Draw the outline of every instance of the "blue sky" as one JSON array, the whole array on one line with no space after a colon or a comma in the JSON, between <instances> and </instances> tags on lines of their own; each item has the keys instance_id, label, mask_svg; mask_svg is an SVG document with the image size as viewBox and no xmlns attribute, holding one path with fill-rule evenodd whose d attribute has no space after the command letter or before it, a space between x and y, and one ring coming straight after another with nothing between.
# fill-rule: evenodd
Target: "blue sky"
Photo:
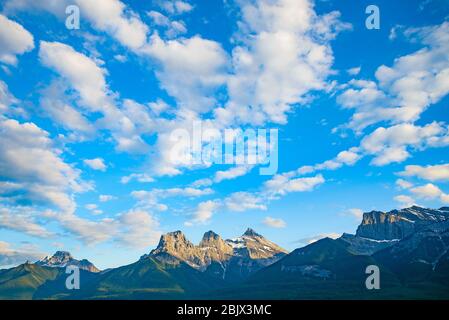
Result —
<instances>
[{"instance_id":1,"label":"blue sky","mask_svg":"<svg viewBox=\"0 0 449 320\"><path fill-rule=\"evenodd\" d=\"M438 208L449 204L448 106L449 80L449 6L446 0L423 1L237 0L175 1L63 0L57 1L1 0L0 21L0 267L10 266L64 249L78 258L87 258L103 269L133 262L156 245L161 233L180 229L195 243L210 229L227 238L239 236L249 226L290 251L324 235L335 237L344 232L354 233L364 211L387 210L415 205ZM222 133L225 129L278 129L278 169L276 175L259 175L259 165L191 165L172 162L170 134L179 128L190 132L195 120ZM380 29L367 29L365 8L374 3L380 10ZM67 29L65 7L75 4L80 11L80 29Z\"/></svg>"}]
</instances>

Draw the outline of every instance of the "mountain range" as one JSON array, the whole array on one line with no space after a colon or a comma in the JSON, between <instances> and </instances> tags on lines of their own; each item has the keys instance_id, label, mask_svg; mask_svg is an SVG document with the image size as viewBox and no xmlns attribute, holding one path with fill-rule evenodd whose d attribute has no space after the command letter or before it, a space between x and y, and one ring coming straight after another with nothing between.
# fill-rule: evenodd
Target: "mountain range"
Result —
<instances>
[{"instance_id":1,"label":"mountain range","mask_svg":"<svg viewBox=\"0 0 449 320\"><path fill-rule=\"evenodd\" d=\"M411 298L432 299L449 299L449 208L429 209L414 206L409 208L387 212L373 211L364 213L362 220L355 234L344 234L337 239L324 238L290 253L251 229L246 230L239 238L225 240L212 231L206 232L198 245L191 243L181 231L170 232L162 236L157 247L132 264L102 271L87 260L76 260L68 252L58 251L52 256L33 263L26 263L10 269L0 270L0 299L382 299L407 299ZM70 265L79 266L81 284L79 290L67 290L65 286L66 275L65 268ZM381 289L369 290L365 287L366 269L370 265L379 266Z\"/></svg>"}]
</instances>

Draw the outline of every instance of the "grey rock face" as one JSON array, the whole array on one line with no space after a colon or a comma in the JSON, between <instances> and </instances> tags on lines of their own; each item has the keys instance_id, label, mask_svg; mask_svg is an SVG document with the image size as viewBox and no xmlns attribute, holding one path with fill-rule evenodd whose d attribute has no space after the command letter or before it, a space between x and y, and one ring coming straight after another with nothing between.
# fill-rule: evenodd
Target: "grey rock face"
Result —
<instances>
[{"instance_id":1,"label":"grey rock face","mask_svg":"<svg viewBox=\"0 0 449 320\"><path fill-rule=\"evenodd\" d=\"M416 206L412 206L412 207L399 210L393 210L388 212L374 211L364 213L361 225L357 229L356 235L365 238L377 240L387 240L402 239L426 226L449 219L449 211L447 207L444 207L436 210L423 208Z\"/></svg>"}]
</instances>

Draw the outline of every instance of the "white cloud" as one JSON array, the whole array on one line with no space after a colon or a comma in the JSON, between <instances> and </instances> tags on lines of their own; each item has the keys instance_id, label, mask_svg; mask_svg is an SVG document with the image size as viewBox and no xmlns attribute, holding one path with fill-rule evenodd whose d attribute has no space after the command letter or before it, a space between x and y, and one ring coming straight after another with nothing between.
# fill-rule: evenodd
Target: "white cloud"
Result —
<instances>
[{"instance_id":1,"label":"white cloud","mask_svg":"<svg viewBox=\"0 0 449 320\"><path fill-rule=\"evenodd\" d=\"M98 205L94 204L89 204L85 205L85 208L91 212L91 214L96 215L104 214L103 213L103 211L98 208Z\"/></svg>"},{"instance_id":2,"label":"white cloud","mask_svg":"<svg viewBox=\"0 0 449 320\"><path fill-rule=\"evenodd\" d=\"M68 88L62 81L53 81L49 86L42 91L42 95L40 99L40 105L43 109L46 115L53 119L57 123L62 125L65 129L91 136L95 132L95 128L89 121L84 114L73 107L68 98L66 93Z\"/></svg>"},{"instance_id":3,"label":"white cloud","mask_svg":"<svg viewBox=\"0 0 449 320\"><path fill-rule=\"evenodd\" d=\"M166 206L159 203L159 200L168 198L177 197L185 197L194 198L209 195L215 192L209 188L201 189L189 187L184 188L178 188L158 189L156 188L149 191L142 190L134 191L130 194L139 201L138 205L144 207L155 208L159 208L161 212L166 210Z\"/></svg>"},{"instance_id":4,"label":"white cloud","mask_svg":"<svg viewBox=\"0 0 449 320\"><path fill-rule=\"evenodd\" d=\"M396 185L401 189L408 189L412 187L414 185L410 182L402 179L397 179L396 181Z\"/></svg>"},{"instance_id":5,"label":"white cloud","mask_svg":"<svg viewBox=\"0 0 449 320\"><path fill-rule=\"evenodd\" d=\"M241 212L249 210L263 210L263 211L267 210L266 203L265 205L262 198L254 194L246 192L235 192L228 196L224 201L225 206L230 210L236 212Z\"/></svg>"},{"instance_id":6,"label":"white cloud","mask_svg":"<svg viewBox=\"0 0 449 320\"><path fill-rule=\"evenodd\" d=\"M213 183L212 179L206 178L202 179L199 179L195 181L192 183L191 184L192 187L202 187L211 186Z\"/></svg>"},{"instance_id":7,"label":"white cloud","mask_svg":"<svg viewBox=\"0 0 449 320\"><path fill-rule=\"evenodd\" d=\"M428 199L434 199L441 196L443 193L438 187L433 184L429 183L428 184L410 189L411 192L417 196L421 198Z\"/></svg>"},{"instance_id":8,"label":"white cloud","mask_svg":"<svg viewBox=\"0 0 449 320\"><path fill-rule=\"evenodd\" d=\"M362 157L359 148L353 147L353 148L339 152L336 157L330 160L327 160L321 163L316 164L312 166L309 165L300 167L296 171L291 173L295 175L302 175L312 173L316 171L325 170L335 170L340 168L345 165L351 166L357 163Z\"/></svg>"},{"instance_id":9,"label":"white cloud","mask_svg":"<svg viewBox=\"0 0 449 320\"><path fill-rule=\"evenodd\" d=\"M158 61L160 65L160 69L155 73L161 82L161 86L172 96L176 99L178 106L199 112L206 112L214 108L217 102L214 94L219 86L223 85L226 79L224 71L227 60L226 52L221 48L219 43L196 36L186 39L164 41L155 33L151 38L150 44L145 49L145 53Z\"/></svg>"},{"instance_id":10,"label":"white cloud","mask_svg":"<svg viewBox=\"0 0 449 320\"><path fill-rule=\"evenodd\" d=\"M159 230L159 221L146 211L138 209L135 209L122 214L119 219L121 226L120 232L116 239L120 243L126 246L138 248L144 248L156 244L160 237L161 233Z\"/></svg>"},{"instance_id":11,"label":"white cloud","mask_svg":"<svg viewBox=\"0 0 449 320\"><path fill-rule=\"evenodd\" d=\"M99 195L99 201L102 202L106 202L116 199L116 197L111 195Z\"/></svg>"},{"instance_id":12,"label":"white cloud","mask_svg":"<svg viewBox=\"0 0 449 320\"><path fill-rule=\"evenodd\" d=\"M312 190L319 185L325 182L325 180L321 174L316 175L316 176L300 178L290 178L287 176L278 174L264 184L264 191L271 197L278 197L279 195L283 195L294 192L304 192Z\"/></svg>"},{"instance_id":13,"label":"white cloud","mask_svg":"<svg viewBox=\"0 0 449 320\"><path fill-rule=\"evenodd\" d=\"M210 221L215 211L220 205L219 203L215 201L210 200L203 202L199 203L195 213L193 215L191 219L184 224L187 226L191 226L195 224L204 224Z\"/></svg>"},{"instance_id":14,"label":"white cloud","mask_svg":"<svg viewBox=\"0 0 449 320\"><path fill-rule=\"evenodd\" d=\"M70 193L87 191L90 187L79 179L80 172L64 162L60 155L61 151L54 147L48 133L32 123L20 123L16 120L6 119L0 119L0 149L8 152L0 152L0 175L11 182L10 187L17 191L21 190L21 193L15 193L16 200L25 199L37 204L43 203L52 204L65 211L74 211L75 205Z\"/></svg>"},{"instance_id":15,"label":"white cloud","mask_svg":"<svg viewBox=\"0 0 449 320\"><path fill-rule=\"evenodd\" d=\"M232 168L225 171L217 171L215 174L214 178L214 182L218 183L224 180L231 180L241 176L245 175L249 172L250 172L253 167L251 166L237 166Z\"/></svg>"},{"instance_id":16,"label":"white cloud","mask_svg":"<svg viewBox=\"0 0 449 320\"><path fill-rule=\"evenodd\" d=\"M35 221L34 216L38 215L29 208L23 207L19 207L15 208L11 207L0 206L0 229L6 229L24 233L31 236L42 238L47 238L53 235L53 233L49 231Z\"/></svg>"},{"instance_id":17,"label":"white cloud","mask_svg":"<svg viewBox=\"0 0 449 320\"><path fill-rule=\"evenodd\" d=\"M424 149L428 147L439 146L447 144L447 128L436 122L433 122L424 126L418 126L411 124L399 124L387 128L379 127L369 135L365 136L361 142L361 146L365 153L370 154L375 156L372 161L372 165L381 166L394 162L401 162L407 159L411 155L407 149L411 147L415 149Z\"/></svg>"},{"instance_id":18,"label":"white cloud","mask_svg":"<svg viewBox=\"0 0 449 320\"><path fill-rule=\"evenodd\" d=\"M148 183L156 181L153 178L147 174L134 173L132 174L127 176L123 176L120 181L121 181L122 184L126 184L133 180L135 180L141 183Z\"/></svg>"},{"instance_id":19,"label":"white cloud","mask_svg":"<svg viewBox=\"0 0 449 320\"><path fill-rule=\"evenodd\" d=\"M104 159L100 158L95 158L93 159L85 159L83 160L84 164L94 170L103 171L103 172L106 171L107 167L105 163L104 164Z\"/></svg>"},{"instance_id":20,"label":"white cloud","mask_svg":"<svg viewBox=\"0 0 449 320\"><path fill-rule=\"evenodd\" d=\"M415 203L414 199L412 197L405 195L399 195L394 197L394 200L400 203L401 203L401 207L406 208L413 206Z\"/></svg>"},{"instance_id":21,"label":"white cloud","mask_svg":"<svg viewBox=\"0 0 449 320\"><path fill-rule=\"evenodd\" d=\"M362 210L358 208L352 208L347 210L347 214L352 216L359 220L362 219L363 215L363 210Z\"/></svg>"},{"instance_id":22,"label":"white cloud","mask_svg":"<svg viewBox=\"0 0 449 320\"><path fill-rule=\"evenodd\" d=\"M82 14L90 21L94 28L108 33L123 45L133 50L138 50L146 44L149 27L143 23L138 15L127 8L123 2L116 0L98 0L94 2L87 0L75 0L80 7Z\"/></svg>"},{"instance_id":23,"label":"white cloud","mask_svg":"<svg viewBox=\"0 0 449 320\"><path fill-rule=\"evenodd\" d=\"M350 75L354 76L359 74L361 70L361 67L354 67L349 69L348 68L347 73Z\"/></svg>"},{"instance_id":24,"label":"white cloud","mask_svg":"<svg viewBox=\"0 0 449 320\"><path fill-rule=\"evenodd\" d=\"M352 80L349 84L350 88L346 89L336 100L345 108L354 108L355 112L347 126L359 132L370 125L383 121L387 121L393 124L416 121L429 106L436 103L449 93L449 22L445 21L441 25L419 28L411 28L404 31L405 35L412 41L421 45L421 49L413 53L396 58L392 67L381 65L375 73L376 81ZM399 150L395 150L396 155L392 158L401 158Z\"/></svg>"},{"instance_id":25,"label":"white cloud","mask_svg":"<svg viewBox=\"0 0 449 320\"><path fill-rule=\"evenodd\" d=\"M339 31L350 28L339 21L340 14L335 11L325 15L319 16L314 12L312 1L304 0L282 0L278 1L262 0L256 2L240 1L242 21L238 22L239 32L234 39L238 45L232 50L232 62L233 72L227 82L230 99L225 108L219 108L214 111L219 122L229 124L235 122L261 124L269 121L277 123L286 123L287 113L291 111L293 105L303 104L309 101L308 93L313 90L322 90L327 88L326 78L331 72L331 66L333 62L333 54L329 43Z\"/></svg>"},{"instance_id":26,"label":"white cloud","mask_svg":"<svg viewBox=\"0 0 449 320\"><path fill-rule=\"evenodd\" d=\"M34 40L32 35L21 25L16 22L9 19L5 15L0 14L0 61L7 64L13 65L17 65L17 55L20 55L33 49L34 47Z\"/></svg>"},{"instance_id":27,"label":"white cloud","mask_svg":"<svg viewBox=\"0 0 449 320\"><path fill-rule=\"evenodd\" d=\"M161 13L156 11L151 11L146 14L152 19L152 20L154 24L165 29L165 30L164 34L169 38L173 38L181 34L183 34L187 32L186 26L185 26L184 22L179 20L177 21L175 20L173 21L169 18Z\"/></svg>"},{"instance_id":28,"label":"white cloud","mask_svg":"<svg viewBox=\"0 0 449 320\"><path fill-rule=\"evenodd\" d=\"M25 111L19 106L20 101L16 98L14 96L9 90L8 86L4 81L0 80L0 115L24 115Z\"/></svg>"},{"instance_id":29,"label":"white cloud","mask_svg":"<svg viewBox=\"0 0 449 320\"><path fill-rule=\"evenodd\" d=\"M111 102L108 96L108 90L105 78L106 71L98 66L93 60L82 54L74 50L72 47L62 43L41 41L40 44L39 56L42 63L46 66L55 69L61 75L66 78L74 89L78 91L83 102L86 106L92 108L92 111L106 111L105 108L111 108Z\"/></svg>"},{"instance_id":30,"label":"white cloud","mask_svg":"<svg viewBox=\"0 0 449 320\"><path fill-rule=\"evenodd\" d=\"M0 268L7 268L11 267L16 266L27 261L34 262L41 259L47 255L40 251L36 246L32 245L23 245L15 249L10 243L4 241L0 241Z\"/></svg>"},{"instance_id":31,"label":"white cloud","mask_svg":"<svg viewBox=\"0 0 449 320\"><path fill-rule=\"evenodd\" d=\"M434 182L435 181L445 181L449 180L449 164L442 164L440 165L430 165L426 166L412 165L407 165L404 171L400 172L399 175L404 176L410 177L415 176L427 180Z\"/></svg>"},{"instance_id":32,"label":"white cloud","mask_svg":"<svg viewBox=\"0 0 449 320\"><path fill-rule=\"evenodd\" d=\"M56 220L65 231L74 236L85 244L92 245L109 241L116 242L126 247L141 248L156 244L160 234L158 220L145 210L140 209L136 209L122 213L115 218L105 218L94 221L82 218L73 214L62 214L50 211L45 212L44 215L47 219Z\"/></svg>"},{"instance_id":33,"label":"white cloud","mask_svg":"<svg viewBox=\"0 0 449 320\"><path fill-rule=\"evenodd\" d=\"M187 13L193 10L193 6L189 3L185 1L175 0L158 0L157 2L161 8L165 10L166 12L170 14L177 15Z\"/></svg>"},{"instance_id":34,"label":"white cloud","mask_svg":"<svg viewBox=\"0 0 449 320\"><path fill-rule=\"evenodd\" d=\"M99 112L103 114L103 118L98 119L95 124L98 129L109 129L117 144L116 149L121 152L140 153L147 153L148 147L140 135L142 132L148 132L148 122L149 116L141 105L134 103L130 100L124 100L124 109L119 109L116 105L115 94L111 93L107 85L105 78L106 70L98 66L95 61L83 54L76 51L70 46L57 42L49 42L41 41L39 55L41 62L46 66L53 69L61 75L80 96L77 102L82 108L87 109L86 112L95 113Z\"/></svg>"},{"instance_id":35,"label":"white cloud","mask_svg":"<svg viewBox=\"0 0 449 320\"><path fill-rule=\"evenodd\" d=\"M286 226L285 220L273 218L268 216L264 218L263 223L264 224L269 227L276 228L285 228Z\"/></svg>"}]
</instances>

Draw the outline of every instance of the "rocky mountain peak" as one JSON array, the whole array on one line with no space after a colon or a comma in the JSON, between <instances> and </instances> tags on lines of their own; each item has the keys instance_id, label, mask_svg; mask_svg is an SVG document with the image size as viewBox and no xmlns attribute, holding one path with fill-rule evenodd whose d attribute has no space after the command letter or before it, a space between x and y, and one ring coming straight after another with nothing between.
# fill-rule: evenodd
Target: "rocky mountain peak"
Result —
<instances>
[{"instance_id":1,"label":"rocky mountain peak","mask_svg":"<svg viewBox=\"0 0 449 320\"><path fill-rule=\"evenodd\" d=\"M213 265L213 273L221 277L226 277L229 267L236 272L240 273L242 268L250 272L257 270L263 266L278 260L278 259L286 254L286 251L273 243L267 240L253 230L249 228L241 237L230 240L224 240L216 233L212 231L207 231L198 245L195 245L185 238L184 234L179 231L168 233L162 236L156 249L152 250L149 255L144 255L142 259L149 257L155 258L166 263L175 263L182 261L201 271L207 270L209 266Z\"/></svg>"},{"instance_id":2,"label":"rocky mountain peak","mask_svg":"<svg viewBox=\"0 0 449 320\"><path fill-rule=\"evenodd\" d=\"M205 232L203 236L202 241L206 241L215 240L221 239L221 237L217 234L214 232L210 230L211 231Z\"/></svg>"},{"instance_id":3,"label":"rocky mountain peak","mask_svg":"<svg viewBox=\"0 0 449 320\"><path fill-rule=\"evenodd\" d=\"M157 252L161 252L174 253L185 250L188 250L194 247L194 246L185 236L182 232L178 230L179 231L170 232L165 234L161 236L159 243L157 247L154 251Z\"/></svg>"},{"instance_id":4,"label":"rocky mountain peak","mask_svg":"<svg viewBox=\"0 0 449 320\"><path fill-rule=\"evenodd\" d=\"M43 259L36 262L36 265L44 266L49 267L63 268L69 266L76 266L81 269L92 272L99 272L100 270L94 266L91 262L86 259L80 260L74 259L70 253L66 251L57 251L50 257L48 256Z\"/></svg>"},{"instance_id":5,"label":"rocky mountain peak","mask_svg":"<svg viewBox=\"0 0 449 320\"><path fill-rule=\"evenodd\" d=\"M263 237L259 234L254 230L250 228L248 228L244 233L242 236L253 237Z\"/></svg>"},{"instance_id":6,"label":"rocky mountain peak","mask_svg":"<svg viewBox=\"0 0 449 320\"><path fill-rule=\"evenodd\" d=\"M376 211L365 212L363 215L362 221L357 230L356 235L361 237L378 240L387 240L402 239L407 236L428 225L444 221L449 219L449 211L442 209L437 210L424 208L417 206L412 206L412 207L396 210L392 210L388 212Z\"/></svg>"}]
</instances>

